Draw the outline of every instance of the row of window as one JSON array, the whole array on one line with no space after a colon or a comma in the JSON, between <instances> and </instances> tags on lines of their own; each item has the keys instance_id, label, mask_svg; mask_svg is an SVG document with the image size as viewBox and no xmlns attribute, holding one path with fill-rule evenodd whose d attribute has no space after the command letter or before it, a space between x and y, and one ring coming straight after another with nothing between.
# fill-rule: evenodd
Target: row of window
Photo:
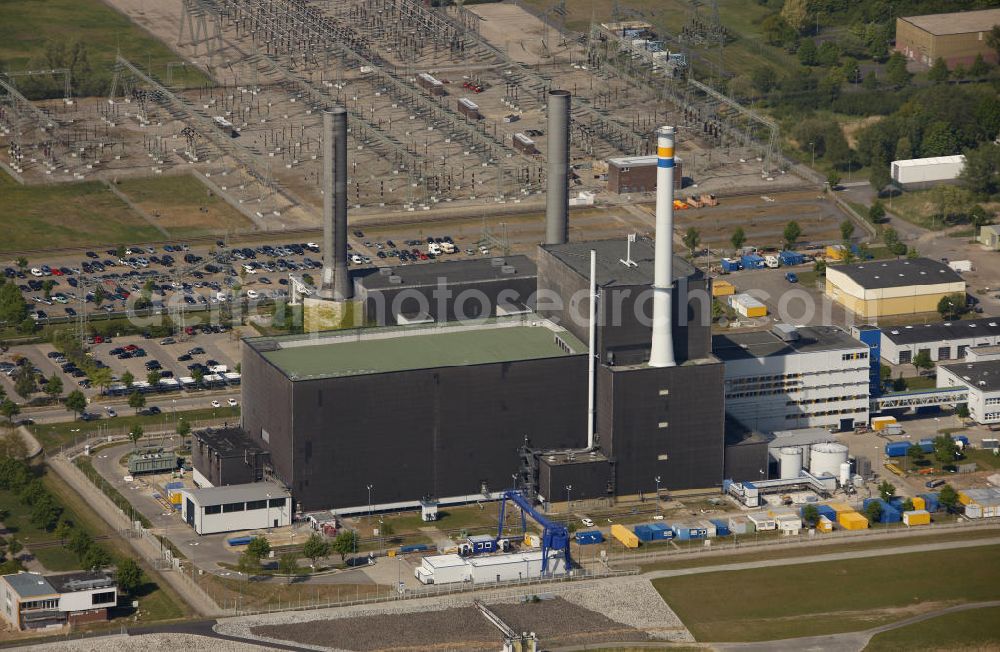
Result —
<instances>
[{"instance_id":1,"label":"row of window","mask_svg":"<svg viewBox=\"0 0 1000 652\"><path fill-rule=\"evenodd\" d=\"M22 611L26 610L43 609L49 609L51 610L58 609L59 605L59 598L47 599L21 602L21 607Z\"/></svg>"},{"instance_id":2,"label":"row of window","mask_svg":"<svg viewBox=\"0 0 1000 652\"><path fill-rule=\"evenodd\" d=\"M842 354L842 361L861 359L868 359L868 352L857 352L855 353L848 353Z\"/></svg>"},{"instance_id":3,"label":"row of window","mask_svg":"<svg viewBox=\"0 0 1000 652\"><path fill-rule=\"evenodd\" d=\"M798 400L800 401L791 400L786 402L786 406L803 405L807 405L821 403L836 402L852 400L867 400L869 395L849 395L847 396L843 396Z\"/></svg>"},{"instance_id":4,"label":"row of window","mask_svg":"<svg viewBox=\"0 0 1000 652\"><path fill-rule=\"evenodd\" d=\"M994 412L990 413L986 413L985 416L985 420L988 421L996 420L1000 419L1000 412Z\"/></svg>"},{"instance_id":5,"label":"row of window","mask_svg":"<svg viewBox=\"0 0 1000 652\"><path fill-rule=\"evenodd\" d=\"M823 411L811 412L806 414L800 413L791 413L786 415L786 420L790 420L794 419L836 415L862 413L867 412L867 408L844 408L846 409Z\"/></svg>"},{"instance_id":6,"label":"row of window","mask_svg":"<svg viewBox=\"0 0 1000 652\"><path fill-rule=\"evenodd\" d=\"M115 603L117 599L116 593L114 590L105 592L92 594L92 605L98 605L102 604Z\"/></svg>"},{"instance_id":7,"label":"row of window","mask_svg":"<svg viewBox=\"0 0 1000 652\"><path fill-rule=\"evenodd\" d=\"M846 383L835 385L827 385L820 387L798 387L779 389L752 391L732 392L725 395L725 399L736 399L789 394L798 392L825 389L829 389L837 387L847 387L854 388L858 387L858 383ZM868 395L849 395L840 397L809 399L805 399L795 402L789 402L789 404L803 404L841 400L858 399L867 399Z\"/></svg>"},{"instance_id":8,"label":"row of window","mask_svg":"<svg viewBox=\"0 0 1000 652\"><path fill-rule=\"evenodd\" d=\"M204 514L209 515L224 513L231 513L245 511L250 511L268 508L268 502L271 508L284 508L286 503L286 498L274 498L269 501L267 499L255 501L230 503L219 505L210 505L204 507Z\"/></svg>"},{"instance_id":9,"label":"row of window","mask_svg":"<svg viewBox=\"0 0 1000 652\"><path fill-rule=\"evenodd\" d=\"M868 366L855 367L838 369L825 369L816 371L757 376L752 376L738 377L726 379L725 383L733 385L763 382L801 379L812 376L827 375L831 373L847 373L855 371L868 371Z\"/></svg>"},{"instance_id":10,"label":"row of window","mask_svg":"<svg viewBox=\"0 0 1000 652\"><path fill-rule=\"evenodd\" d=\"M1000 404L1000 397L992 397L994 398L989 398L985 399L984 403L987 405L995 405Z\"/></svg>"}]
</instances>

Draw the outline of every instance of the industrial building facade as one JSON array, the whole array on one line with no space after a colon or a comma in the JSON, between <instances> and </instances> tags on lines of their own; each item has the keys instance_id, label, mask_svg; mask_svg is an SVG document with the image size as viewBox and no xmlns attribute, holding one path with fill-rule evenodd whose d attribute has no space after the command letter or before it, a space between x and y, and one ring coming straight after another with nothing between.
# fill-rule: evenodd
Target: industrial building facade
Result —
<instances>
[{"instance_id":1,"label":"industrial building facade","mask_svg":"<svg viewBox=\"0 0 1000 652\"><path fill-rule=\"evenodd\" d=\"M868 422L869 398L869 347L838 328L829 326L795 327L779 324L775 331L761 331L720 335L714 338L713 351L725 364L725 407L727 414L749 429L765 433L799 428L820 427L848 430Z\"/></svg>"},{"instance_id":2,"label":"industrial building facade","mask_svg":"<svg viewBox=\"0 0 1000 652\"><path fill-rule=\"evenodd\" d=\"M657 155L649 156L619 157L607 159L608 169L607 190L617 194L654 192L656 188ZM683 186L683 168L681 159L675 157L675 167L674 188L679 191Z\"/></svg>"},{"instance_id":3,"label":"industrial building facade","mask_svg":"<svg viewBox=\"0 0 1000 652\"><path fill-rule=\"evenodd\" d=\"M22 572L15 574L0 576L0 598L2 602L0 613L9 626L17 630L32 630L68 624L72 625L108 620L108 609L117 606L117 587L114 578L104 572L78 572L53 575L43 575L32 572Z\"/></svg>"},{"instance_id":4,"label":"industrial building facade","mask_svg":"<svg viewBox=\"0 0 1000 652\"><path fill-rule=\"evenodd\" d=\"M183 489L181 499L182 519L200 535L235 531L274 528L291 525L293 509L290 493L283 487L273 482L256 482L247 484L195 489Z\"/></svg>"},{"instance_id":5,"label":"industrial building facade","mask_svg":"<svg viewBox=\"0 0 1000 652\"><path fill-rule=\"evenodd\" d=\"M858 264L831 266L826 269L825 295L861 317L870 318L898 315L936 312L941 298L954 294L965 295L966 284L959 274L943 263L925 258L903 260L875 261Z\"/></svg>"},{"instance_id":6,"label":"industrial building facade","mask_svg":"<svg viewBox=\"0 0 1000 652\"><path fill-rule=\"evenodd\" d=\"M986 318L899 326L881 331L881 357L893 365L910 364L922 352L926 352L933 362L965 359L968 349L976 347L1000 345L1000 318L990 317Z\"/></svg>"},{"instance_id":7,"label":"industrial building facade","mask_svg":"<svg viewBox=\"0 0 1000 652\"><path fill-rule=\"evenodd\" d=\"M987 61L997 63L997 53L987 44L987 37L992 27L1000 23L1000 8L975 11L959 12L897 18L895 49L911 60L930 66L939 58L943 59L950 69L959 64L967 67L974 62L977 56L982 56Z\"/></svg>"},{"instance_id":8,"label":"industrial building facade","mask_svg":"<svg viewBox=\"0 0 1000 652\"><path fill-rule=\"evenodd\" d=\"M938 388L962 387L968 390L968 400L967 404L971 418L981 425L1000 424L1000 360L993 359L981 362L937 366L937 384Z\"/></svg>"}]
</instances>

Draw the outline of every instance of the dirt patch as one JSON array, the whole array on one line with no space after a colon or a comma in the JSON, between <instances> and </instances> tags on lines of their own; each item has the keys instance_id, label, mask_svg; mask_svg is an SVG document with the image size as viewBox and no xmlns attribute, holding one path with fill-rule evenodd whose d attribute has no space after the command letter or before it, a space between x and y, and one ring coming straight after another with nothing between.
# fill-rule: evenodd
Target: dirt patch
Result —
<instances>
[{"instance_id":1,"label":"dirt patch","mask_svg":"<svg viewBox=\"0 0 1000 652\"><path fill-rule=\"evenodd\" d=\"M842 123L841 128L847 142L850 147L855 147L857 143L857 134L863 129L882 120L883 116L876 115Z\"/></svg>"},{"instance_id":2,"label":"dirt patch","mask_svg":"<svg viewBox=\"0 0 1000 652\"><path fill-rule=\"evenodd\" d=\"M333 642L339 647L367 652L388 650L401 651L433 650L492 651L499 647L500 633L473 607L461 607L432 612L354 617L310 622L307 627L302 624L252 627L251 631L256 635L306 644L329 645ZM535 603L491 605L491 609L515 630L535 632L546 646L618 641L647 641L651 638L642 631L615 622L595 612L558 598Z\"/></svg>"}]
</instances>

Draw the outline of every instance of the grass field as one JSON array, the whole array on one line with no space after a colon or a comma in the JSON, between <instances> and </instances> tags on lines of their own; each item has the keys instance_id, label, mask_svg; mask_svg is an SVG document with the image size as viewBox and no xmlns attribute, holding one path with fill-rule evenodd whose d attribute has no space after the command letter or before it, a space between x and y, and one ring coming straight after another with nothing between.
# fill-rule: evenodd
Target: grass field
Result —
<instances>
[{"instance_id":1,"label":"grass field","mask_svg":"<svg viewBox=\"0 0 1000 652\"><path fill-rule=\"evenodd\" d=\"M254 225L243 215L209 190L190 174L122 180L117 187L140 208L154 217L157 223L176 237L194 237L240 231L252 230Z\"/></svg>"},{"instance_id":2,"label":"grass field","mask_svg":"<svg viewBox=\"0 0 1000 652\"><path fill-rule=\"evenodd\" d=\"M8 514L2 521L10 533L6 537L16 539L25 545L28 549L48 571L66 571L78 569L78 562L75 554L61 546L41 547L36 550L32 548L32 543L48 543L57 541L54 535L39 528L32 524L30 520L31 508L21 503L16 495L9 491L0 491L0 509ZM72 520L76 520L74 516L67 516Z\"/></svg>"},{"instance_id":3,"label":"grass field","mask_svg":"<svg viewBox=\"0 0 1000 652\"><path fill-rule=\"evenodd\" d=\"M0 241L0 252L46 249L56 247L80 247L95 244L113 244L162 240L161 234L136 215L101 183L93 182L29 186L20 185L5 173L0 170L0 231L4 234Z\"/></svg>"},{"instance_id":4,"label":"grass field","mask_svg":"<svg viewBox=\"0 0 1000 652\"><path fill-rule=\"evenodd\" d=\"M654 586L699 641L758 641L829 634L867 629L936 608L959 603L1000 598L1000 567L995 562L1000 546L994 546L927 552L913 555L871 558L666 578L653 581Z\"/></svg>"},{"instance_id":5,"label":"grass field","mask_svg":"<svg viewBox=\"0 0 1000 652\"><path fill-rule=\"evenodd\" d=\"M56 41L68 45L78 39L87 45L89 59L93 69L105 72L109 76L117 51L140 67L150 69L153 74L162 79L166 76L167 64L182 59L163 43L99 0L0 0L0 57L5 69L14 70L25 69L33 60L43 56L47 41ZM174 69L173 84L179 86L196 86L206 82L208 78L191 66Z\"/></svg>"},{"instance_id":6,"label":"grass field","mask_svg":"<svg viewBox=\"0 0 1000 652\"><path fill-rule=\"evenodd\" d=\"M122 408L121 415L112 419L101 419L97 421L85 422L77 420L50 424L40 424L29 427L44 449L50 450L97 432L110 434L128 431L134 425L141 425L146 431L174 429L178 420L182 418L192 422L213 419L237 419L241 408L224 406L219 408L211 408L183 411L150 416L138 416L129 414L130 408ZM140 444L147 443L140 440Z\"/></svg>"},{"instance_id":7,"label":"grass field","mask_svg":"<svg viewBox=\"0 0 1000 652\"><path fill-rule=\"evenodd\" d=\"M865 649L865 652L907 652L913 650L1000 650L1000 607L989 607L948 614L876 635Z\"/></svg>"}]
</instances>

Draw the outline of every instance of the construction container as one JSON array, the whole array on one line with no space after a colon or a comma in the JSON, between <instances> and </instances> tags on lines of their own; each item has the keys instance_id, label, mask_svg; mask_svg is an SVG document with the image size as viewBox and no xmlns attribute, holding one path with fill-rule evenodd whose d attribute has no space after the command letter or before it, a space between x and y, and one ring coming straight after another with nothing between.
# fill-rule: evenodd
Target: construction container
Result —
<instances>
[{"instance_id":1,"label":"construction container","mask_svg":"<svg viewBox=\"0 0 1000 652\"><path fill-rule=\"evenodd\" d=\"M865 512L871 503L876 502L880 505L881 511L878 522L881 523L892 523L901 522L901 511L887 502L881 499L865 499L863 503L863 509Z\"/></svg>"},{"instance_id":2,"label":"construction container","mask_svg":"<svg viewBox=\"0 0 1000 652\"><path fill-rule=\"evenodd\" d=\"M627 548L638 548L639 544L639 539L634 533L621 524L613 524L610 531L612 536L620 542Z\"/></svg>"},{"instance_id":3,"label":"construction container","mask_svg":"<svg viewBox=\"0 0 1000 652\"><path fill-rule=\"evenodd\" d=\"M792 251L781 251L778 256L782 265L786 266L799 265L805 263L805 255Z\"/></svg>"},{"instance_id":4,"label":"construction container","mask_svg":"<svg viewBox=\"0 0 1000 652\"><path fill-rule=\"evenodd\" d=\"M971 518L977 519L983 517L983 510L978 504L972 503L965 506L964 513L966 517Z\"/></svg>"},{"instance_id":5,"label":"construction container","mask_svg":"<svg viewBox=\"0 0 1000 652\"><path fill-rule=\"evenodd\" d=\"M855 509L849 505L845 503L841 503L831 503L827 506L831 509L838 515L842 513L855 511Z\"/></svg>"},{"instance_id":6,"label":"construction container","mask_svg":"<svg viewBox=\"0 0 1000 652\"><path fill-rule=\"evenodd\" d=\"M878 431L882 430L885 426L898 423L897 422L896 418L892 416L878 416L870 418L871 429Z\"/></svg>"},{"instance_id":7,"label":"construction container","mask_svg":"<svg viewBox=\"0 0 1000 652\"><path fill-rule=\"evenodd\" d=\"M406 553L421 552L429 550L428 544L413 544L400 547L400 553Z\"/></svg>"},{"instance_id":8,"label":"construction container","mask_svg":"<svg viewBox=\"0 0 1000 652\"><path fill-rule=\"evenodd\" d=\"M652 529L647 525L638 525L633 528L633 532L640 542L648 542L652 541L654 537Z\"/></svg>"},{"instance_id":9,"label":"construction container","mask_svg":"<svg viewBox=\"0 0 1000 652\"><path fill-rule=\"evenodd\" d=\"M950 155L916 159L908 159L892 161L890 168L891 179L902 189L924 188L939 182L957 179L965 166L965 155Z\"/></svg>"},{"instance_id":10,"label":"construction container","mask_svg":"<svg viewBox=\"0 0 1000 652\"><path fill-rule=\"evenodd\" d=\"M697 526L704 528L706 532L706 536L709 538L713 538L717 536L717 529L714 523L709 520L702 520L697 522Z\"/></svg>"},{"instance_id":11,"label":"construction container","mask_svg":"<svg viewBox=\"0 0 1000 652\"><path fill-rule=\"evenodd\" d=\"M832 521L836 520L837 511L828 505L816 504L818 505L811 505L816 508L817 514L821 517L826 517ZM804 505L800 508L799 513L800 517L804 518L805 511L810 505Z\"/></svg>"},{"instance_id":12,"label":"construction container","mask_svg":"<svg viewBox=\"0 0 1000 652\"><path fill-rule=\"evenodd\" d=\"M660 522L649 525L653 532L653 541L665 540L669 540L673 538L673 530L668 524Z\"/></svg>"},{"instance_id":13,"label":"construction container","mask_svg":"<svg viewBox=\"0 0 1000 652\"><path fill-rule=\"evenodd\" d=\"M721 267L724 273L729 273L738 271L743 268L739 259L738 259L723 258L720 262Z\"/></svg>"},{"instance_id":14,"label":"construction container","mask_svg":"<svg viewBox=\"0 0 1000 652\"><path fill-rule=\"evenodd\" d=\"M963 505L968 505L972 503L972 499L965 489L958 491L958 498L959 502Z\"/></svg>"},{"instance_id":15,"label":"construction container","mask_svg":"<svg viewBox=\"0 0 1000 652\"><path fill-rule=\"evenodd\" d=\"M598 530L593 530L589 531L579 531L575 533L575 537L577 545L589 545L602 543L604 540L603 534Z\"/></svg>"},{"instance_id":16,"label":"construction container","mask_svg":"<svg viewBox=\"0 0 1000 652\"><path fill-rule=\"evenodd\" d=\"M746 515L747 519L754 524L755 531L762 531L775 530L777 525L773 517L762 512L750 513Z\"/></svg>"},{"instance_id":17,"label":"construction container","mask_svg":"<svg viewBox=\"0 0 1000 652\"><path fill-rule=\"evenodd\" d=\"M911 499L911 501L915 510L926 510L926 503L925 499L920 496L916 496Z\"/></svg>"},{"instance_id":18,"label":"construction container","mask_svg":"<svg viewBox=\"0 0 1000 652\"><path fill-rule=\"evenodd\" d=\"M729 282L722 280L714 279L712 282L712 297L730 296L735 293L735 287Z\"/></svg>"},{"instance_id":19,"label":"construction container","mask_svg":"<svg viewBox=\"0 0 1000 652\"><path fill-rule=\"evenodd\" d=\"M850 511L852 512L840 512L837 516L837 521L840 526L847 530L856 530L867 529L869 525L867 518L856 512Z\"/></svg>"},{"instance_id":20,"label":"construction container","mask_svg":"<svg viewBox=\"0 0 1000 652\"><path fill-rule=\"evenodd\" d=\"M705 528L694 525L680 524L674 524L672 527L676 538L680 540L690 540L705 539L707 536L707 532Z\"/></svg>"},{"instance_id":21,"label":"construction container","mask_svg":"<svg viewBox=\"0 0 1000 652\"><path fill-rule=\"evenodd\" d=\"M781 514L774 517L777 529L787 534L797 534L803 528L802 520L799 516L792 514Z\"/></svg>"},{"instance_id":22,"label":"construction container","mask_svg":"<svg viewBox=\"0 0 1000 652\"><path fill-rule=\"evenodd\" d=\"M767 309L765 305L750 295L745 293L741 293L729 297L728 301L731 307L739 314L745 317L750 318L763 317L767 315Z\"/></svg>"},{"instance_id":23,"label":"construction container","mask_svg":"<svg viewBox=\"0 0 1000 652\"><path fill-rule=\"evenodd\" d=\"M227 544L232 547L239 546L248 545L252 541L253 537L247 536L236 537L230 538L226 540Z\"/></svg>"},{"instance_id":24,"label":"construction container","mask_svg":"<svg viewBox=\"0 0 1000 652\"><path fill-rule=\"evenodd\" d=\"M739 515L729 517L729 528L731 533L737 535L745 535L754 531L754 525L745 516Z\"/></svg>"},{"instance_id":25,"label":"construction container","mask_svg":"<svg viewBox=\"0 0 1000 652\"><path fill-rule=\"evenodd\" d=\"M925 525L930 524L930 513L925 510L914 510L902 512L902 521L906 526Z\"/></svg>"},{"instance_id":26,"label":"construction container","mask_svg":"<svg viewBox=\"0 0 1000 652\"><path fill-rule=\"evenodd\" d=\"M918 496L920 498L925 502L922 508L932 513L937 512L940 508L939 498L937 493L925 493Z\"/></svg>"},{"instance_id":27,"label":"construction container","mask_svg":"<svg viewBox=\"0 0 1000 652\"><path fill-rule=\"evenodd\" d=\"M741 264L744 269L763 269L765 266L765 259L761 256L757 254L747 254L742 256L740 260Z\"/></svg>"},{"instance_id":28,"label":"construction container","mask_svg":"<svg viewBox=\"0 0 1000 652\"><path fill-rule=\"evenodd\" d=\"M523 544L528 547L537 548L541 546L541 540L539 536L535 534L526 533L524 537Z\"/></svg>"},{"instance_id":29,"label":"construction container","mask_svg":"<svg viewBox=\"0 0 1000 652\"><path fill-rule=\"evenodd\" d=\"M845 259L849 250L841 244L837 244L835 245L828 245L825 250L825 256L827 259L840 261Z\"/></svg>"},{"instance_id":30,"label":"construction container","mask_svg":"<svg viewBox=\"0 0 1000 652\"><path fill-rule=\"evenodd\" d=\"M833 521L825 515L820 517L815 528L819 531L824 533L828 533L833 531Z\"/></svg>"},{"instance_id":31,"label":"construction container","mask_svg":"<svg viewBox=\"0 0 1000 652\"><path fill-rule=\"evenodd\" d=\"M720 537L729 536L730 534L730 529L729 524L726 520L722 519L711 519L711 523L715 526L716 530L716 536Z\"/></svg>"},{"instance_id":32,"label":"construction container","mask_svg":"<svg viewBox=\"0 0 1000 652\"><path fill-rule=\"evenodd\" d=\"M963 435L954 435L951 439L964 448L969 446L969 440L967 436Z\"/></svg>"},{"instance_id":33,"label":"construction container","mask_svg":"<svg viewBox=\"0 0 1000 652\"><path fill-rule=\"evenodd\" d=\"M899 442L890 442L885 445L885 453L887 457L902 457L906 456L909 449L912 445L910 442L903 441Z\"/></svg>"},{"instance_id":34,"label":"construction container","mask_svg":"<svg viewBox=\"0 0 1000 652\"><path fill-rule=\"evenodd\" d=\"M934 444L933 439L926 438L919 440L918 444L917 444L924 453L932 453L934 450Z\"/></svg>"}]
</instances>

